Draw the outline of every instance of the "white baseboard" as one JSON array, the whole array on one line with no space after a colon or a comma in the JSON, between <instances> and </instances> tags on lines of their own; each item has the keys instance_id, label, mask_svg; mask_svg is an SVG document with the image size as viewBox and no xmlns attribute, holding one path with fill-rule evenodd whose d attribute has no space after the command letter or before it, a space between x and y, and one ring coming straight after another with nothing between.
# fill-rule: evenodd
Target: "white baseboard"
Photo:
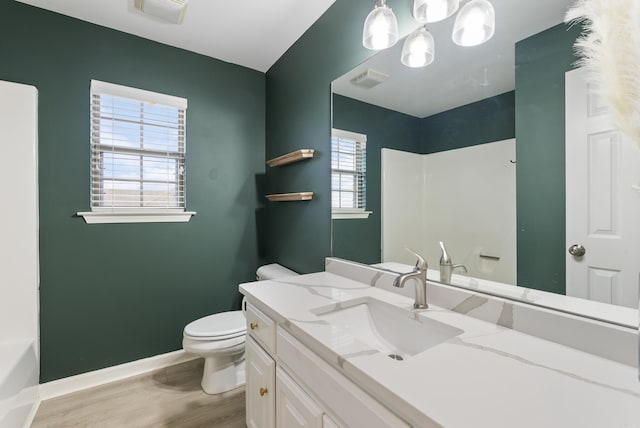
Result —
<instances>
[{"instance_id":1,"label":"white baseboard","mask_svg":"<svg viewBox=\"0 0 640 428\"><path fill-rule=\"evenodd\" d=\"M34 420L38 410L41 402L41 401L40 397L34 403L31 409L29 414L26 419L25 423L22 428L30 428Z\"/></svg>"},{"instance_id":2,"label":"white baseboard","mask_svg":"<svg viewBox=\"0 0 640 428\"><path fill-rule=\"evenodd\" d=\"M46 400L81 390L94 387L111 382L134 376L195 359L200 357L186 353L183 349L176 351L118 365L57 380L41 384L39 390L41 400Z\"/></svg>"}]
</instances>

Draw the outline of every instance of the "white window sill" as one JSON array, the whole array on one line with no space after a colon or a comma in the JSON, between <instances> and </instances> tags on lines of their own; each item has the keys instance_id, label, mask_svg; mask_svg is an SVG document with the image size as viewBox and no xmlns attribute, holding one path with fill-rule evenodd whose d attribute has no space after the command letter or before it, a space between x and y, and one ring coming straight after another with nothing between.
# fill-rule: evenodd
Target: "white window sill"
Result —
<instances>
[{"instance_id":1,"label":"white window sill","mask_svg":"<svg viewBox=\"0 0 640 428\"><path fill-rule=\"evenodd\" d=\"M367 219L372 212L371 211L357 210L351 210L342 209L338 210L332 210L332 219Z\"/></svg>"},{"instance_id":2,"label":"white window sill","mask_svg":"<svg viewBox=\"0 0 640 428\"><path fill-rule=\"evenodd\" d=\"M187 211L120 211L116 212L110 211L95 211L91 212L79 212L75 215L83 217L87 224L127 223L162 223L189 222L191 218L197 212Z\"/></svg>"}]
</instances>

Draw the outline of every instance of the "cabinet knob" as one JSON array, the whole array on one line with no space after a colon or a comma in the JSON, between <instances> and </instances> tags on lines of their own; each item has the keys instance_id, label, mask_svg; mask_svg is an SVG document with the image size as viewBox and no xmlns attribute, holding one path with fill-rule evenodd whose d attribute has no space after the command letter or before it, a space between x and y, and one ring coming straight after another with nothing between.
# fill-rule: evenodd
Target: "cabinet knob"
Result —
<instances>
[{"instance_id":1,"label":"cabinet knob","mask_svg":"<svg viewBox=\"0 0 640 428\"><path fill-rule=\"evenodd\" d=\"M253 322L250 323L250 327L252 330L256 330L254 329L258 328L258 324Z\"/></svg>"},{"instance_id":2,"label":"cabinet knob","mask_svg":"<svg viewBox=\"0 0 640 428\"><path fill-rule=\"evenodd\" d=\"M263 387L261 387L259 391L260 395L263 396L268 393L268 389Z\"/></svg>"}]
</instances>

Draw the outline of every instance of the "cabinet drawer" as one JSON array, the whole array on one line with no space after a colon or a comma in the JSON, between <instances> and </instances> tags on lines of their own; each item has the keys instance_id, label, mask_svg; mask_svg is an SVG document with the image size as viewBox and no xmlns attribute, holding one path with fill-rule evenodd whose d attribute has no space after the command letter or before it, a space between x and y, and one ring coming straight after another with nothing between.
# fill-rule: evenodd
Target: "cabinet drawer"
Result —
<instances>
[{"instance_id":1,"label":"cabinet drawer","mask_svg":"<svg viewBox=\"0 0 640 428\"><path fill-rule=\"evenodd\" d=\"M247 303L246 320L247 318L247 330L250 336L256 339L266 350L272 354L275 354L276 334L276 323L250 303Z\"/></svg>"},{"instance_id":2,"label":"cabinet drawer","mask_svg":"<svg viewBox=\"0 0 640 428\"><path fill-rule=\"evenodd\" d=\"M277 336L278 358L301 383L306 391L311 391L324 408L331 409L333 414L347 426L351 427L386 428L409 428L408 424L362 390L284 330L279 329Z\"/></svg>"}]
</instances>

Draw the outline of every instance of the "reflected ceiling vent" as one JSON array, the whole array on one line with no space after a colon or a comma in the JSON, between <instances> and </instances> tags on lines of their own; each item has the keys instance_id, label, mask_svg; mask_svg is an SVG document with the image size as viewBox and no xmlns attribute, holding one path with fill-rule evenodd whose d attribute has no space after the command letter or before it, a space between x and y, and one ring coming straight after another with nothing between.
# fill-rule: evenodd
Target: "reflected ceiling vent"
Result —
<instances>
[{"instance_id":1,"label":"reflected ceiling vent","mask_svg":"<svg viewBox=\"0 0 640 428\"><path fill-rule=\"evenodd\" d=\"M378 85L386 80L390 76L384 73L371 69L367 69L366 71L355 77L350 80L351 83L356 86L367 89L370 89Z\"/></svg>"},{"instance_id":2,"label":"reflected ceiling vent","mask_svg":"<svg viewBox=\"0 0 640 428\"><path fill-rule=\"evenodd\" d=\"M188 0L134 0L134 4L135 8L148 15L153 16L167 22L177 24L181 24L183 21L187 6Z\"/></svg>"}]
</instances>

